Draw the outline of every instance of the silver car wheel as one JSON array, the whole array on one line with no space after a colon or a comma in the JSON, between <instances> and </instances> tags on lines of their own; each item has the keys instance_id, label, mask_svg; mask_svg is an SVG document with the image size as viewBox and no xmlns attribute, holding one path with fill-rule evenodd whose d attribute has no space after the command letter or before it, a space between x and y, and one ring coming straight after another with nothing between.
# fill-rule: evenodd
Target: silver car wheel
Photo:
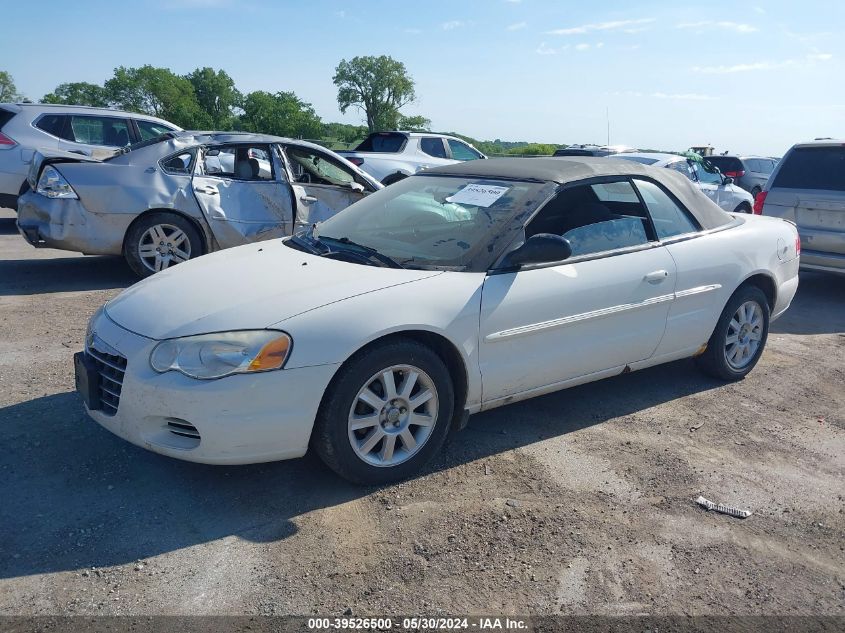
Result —
<instances>
[{"instance_id":1,"label":"silver car wheel","mask_svg":"<svg viewBox=\"0 0 845 633\"><path fill-rule=\"evenodd\" d=\"M438 411L438 396L435 384L428 374L416 367L408 365L396 365L382 370L366 381L354 399L348 418L348 437L355 454L368 464L379 467L390 467L403 463L419 452L431 435L437 421Z\"/></svg>"},{"instance_id":2,"label":"silver car wheel","mask_svg":"<svg viewBox=\"0 0 845 633\"><path fill-rule=\"evenodd\" d=\"M171 266L188 260L191 256L191 244L185 232L177 226L170 224L156 224L143 233L138 243L138 256L145 267L154 272L166 269Z\"/></svg>"},{"instance_id":3,"label":"silver car wheel","mask_svg":"<svg viewBox=\"0 0 845 633\"><path fill-rule=\"evenodd\" d=\"M754 358L760 346L763 335L764 318L761 306L755 301L746 301L737 310L728 325L725 341L725 357L729 366L737 371L746 367Z\"/></svg>"}]
</instances>

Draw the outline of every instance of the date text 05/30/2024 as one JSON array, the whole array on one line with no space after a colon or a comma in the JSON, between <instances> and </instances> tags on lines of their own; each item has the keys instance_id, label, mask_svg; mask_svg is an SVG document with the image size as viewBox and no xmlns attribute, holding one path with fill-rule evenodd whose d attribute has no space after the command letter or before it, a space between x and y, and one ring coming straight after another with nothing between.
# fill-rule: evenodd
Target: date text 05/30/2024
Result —
<instances>
[{"instance_id":1,"label":"date text 05/30/2024","mask_svg":"<svg viewBox=\"0 0 845 633\"><path fill-rule=\"evenodd\" d=\"M401 619L344 617L345 618L309 618L307 624L309 630L319 631L324 630L368 630L387 631L395 629L401 630L523 630L528 628L527 622L519 618L481 617L470 618L462 617L406 617Z\"/></svg>"}]
</instances>

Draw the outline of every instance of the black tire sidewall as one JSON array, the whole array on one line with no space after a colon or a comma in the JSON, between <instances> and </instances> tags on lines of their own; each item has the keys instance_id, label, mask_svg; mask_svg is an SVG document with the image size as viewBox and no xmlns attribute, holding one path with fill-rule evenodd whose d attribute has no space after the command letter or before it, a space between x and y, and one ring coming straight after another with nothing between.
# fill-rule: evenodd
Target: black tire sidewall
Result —
<instances>
[{"instance_id":1,"label":"black tire sidewall","mask_svg":"<svg viewBox=\"0 0 845 633\"><path fill-rule=\"evenodd\" d=\"M176 226L186 234L191 246L191 259L200 256L204 252L201 235L192 222L179 214L163 212L154 212L142 216L128 229L124 242L124 256L129 266L139 277L144 278L154 274L141 260L138 250L140 240L143 234L150 228L158 224L170 224Z\"/></svg>"},{"instance_id":2,"label":"black tire sidewall","mask_svg":"<svg viewBox=\"0 0 845 633\"><path fill-rule=\"evenodd\" d=\"M703 358L704 364L709 373L725 380L740 380L753 370L763 353L767 342L770 323L770 307L764 292L755 286L745 284L737 290L727 303L720 317L708 343L708 347ZM754 301L762 308L764 321L762 337L758 348L751 362L740 370L735 369L728 363L724 349L724 342L726 338L729 323L740 306L747 301Z\"/></svg>"},{"instance_id":3,"label":"black tire sidewall","mask_svg":"<svg viewBox=\"0 0 845 633\"><path fill-rule=\"evenodd\" d=\"M454 387L447 367L436 353L426 346L409 339L397 339L358 354L349 360L336 375L326 392L320 407L312 436L312 446L324 462L340 476L355 483L367 485L380 485L405 479L416 473L440 450L448 435L454 410ZM420 451L408 460L393 467L377 467L366 463L355 454L348 437L348 415L354 399L366 380L387 367L404 364L413 365L426 372L435 384L438 400L438 415L433 431Z\"/></svg>"}]
</instances>

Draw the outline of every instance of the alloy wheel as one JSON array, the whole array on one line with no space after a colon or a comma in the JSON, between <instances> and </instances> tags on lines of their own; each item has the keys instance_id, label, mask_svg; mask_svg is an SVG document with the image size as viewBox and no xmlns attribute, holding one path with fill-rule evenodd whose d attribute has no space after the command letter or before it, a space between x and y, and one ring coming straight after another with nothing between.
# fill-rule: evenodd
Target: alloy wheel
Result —
<instances>
[{"instance_id":1,"label":"alloy wheel","mask_svg":"<svg viewBox=\"0 0 845 633\"><path fill-rule=\"evenodd\" d=\"M729 366L736 370L740 370L746 367L754 358L760 346L763 334L764 319L762 307L755 301L747 301L740 305L728 325L724 348L726 360Z\"/></svg>"},{"instance_id":2,"label":"alloy wheel","mask_svg":"<svg viewBox=\"0 0 845 633\"><path fill-rule=\"evenodd\" d=\"M155 224L143 233L138 243L138 256L145 267L154 272L166 269L173 265L187 261L191 256L191 245L190 240L185 232L177 226L170 224Z\"/></svg>"},{"instance_id":3,"label":"alloy wheel","mask_svg":"<svg viewBox=\"0 0 845 633\"><path fill-rule=\"evenodd\" d=\"M431 435L438 418L438 396L434 381L422 369L409 365L395 365L378 372L365 382L353 401L348 418L348 437L354 452L359 458L371 465L381 467L395 466L408 460L418 453Z\"/></svg>"}]
</instances>

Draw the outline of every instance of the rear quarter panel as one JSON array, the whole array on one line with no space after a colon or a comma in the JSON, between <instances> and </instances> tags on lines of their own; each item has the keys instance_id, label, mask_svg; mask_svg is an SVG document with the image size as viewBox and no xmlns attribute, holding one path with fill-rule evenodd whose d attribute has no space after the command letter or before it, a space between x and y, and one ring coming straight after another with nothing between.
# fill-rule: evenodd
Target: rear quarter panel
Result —
<instances>
[{"instance_id":1,"label":"rear quarter panel","mask_svg":"<svg viewBox=\"0 0 845 633\"><path fill-rule=\"evenodd\" d=\"M777 314L787 308L797 287L798 258L795 247L796 227L786 222L769 218L736 214L739 224L707 233L699 237L666 245L677 266L676 299L670 309L666 332L655 356L667 355L699 347L707 342L728 300L740 285L755 275L764 275L774 283L776 299L771 314Z\"/></svg>"}]
</instances>

